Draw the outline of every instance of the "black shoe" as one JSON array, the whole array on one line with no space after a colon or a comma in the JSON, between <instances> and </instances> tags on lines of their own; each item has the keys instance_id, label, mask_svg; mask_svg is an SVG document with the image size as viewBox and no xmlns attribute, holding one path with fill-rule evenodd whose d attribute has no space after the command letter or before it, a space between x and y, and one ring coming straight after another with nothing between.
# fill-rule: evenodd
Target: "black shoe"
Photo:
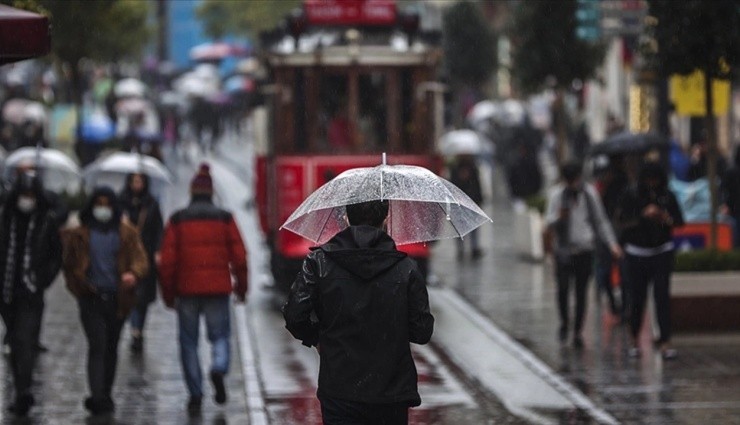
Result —
<instances>
[{"instance_id":1,"label":"black shoe","mask_svg":"<svg viewBox=\"0 0 740 425\"><path fill-rule=\"evenodd\" d=\"M484 254L483 250L479 249L474 249L472 252L472 257L473 259L477 259L481 258Z\"/></svg>"},{"instance_id":2,"label":"black shoe","mask_svg":"<svg viewBox=\"0 0 740 425\"><path fill-rule=\"evenodd\" d=\"M566 342L568 334L567 329L567 327L563 326L559 329L558 338L559 342L564 343Z\"/></svg>"},{"instance_id":3,"label":"black shoe","mask_svg":"<svg viewBox=\"0 0 740 425\"><path fill-rule=\"evenodd\" d=\"M577 349L583 349L584 345L584 343L581 336L575 336L573 340L573 347Z\"/></svg>"},{"instance_id":4,"label":"black shoe","mask_svg":"<svg viewBox=\"0 0 740 425\"><path fill-rule=\"evenodd\" d=\"M111 414L114 410L114 404L111 398L107 397L102 399L97 399L89 397L84 400L84 406L91 414L96 415L104 415Z\"/></svg>"},{"instance_id":5,"label":"black shoe","mask_svg":"<svg viewBox=\"0 0 740 425\"><path fill-rule=\"evenodd\" d=\"M201 397L191 397L188 402L187 405L187 410L189 415L192 416L199 416L201 413L202 401Z\"/></svg>"},{"instance_id":6,"label":"black shoe","mask_svg":"<svg viewBox=\"0 0 740 425\"><path fill-rule=\"evenodd\" d=\"M227 398L226 390L224 382L224 373L212 371L210 376L213 386L215 392L214 397L214 401L218 404L223 404L226 402Z\"/></svg>"},{"instance_id":7,"label":"black shoe","mask_svg":"<svg viewBox=\"0 0 740 425\"><path fill-rule=\"evenodd\" d=\"M34 397L30 394L26 394L16 398L16 401L8 409L17 416L22 417L26 417L30 409L35 403Z\"/></svg>"},{"instance_id":8,"label":"black shoe","mask_svg":"<svg viewBox=\"0 0 740 425\"><path fill-rule=\"evenodd\" d=\"M35 347L38 353L44 353L48 352L48 348L44 345L39 342L38 341Z\"/></svg>"},{"instance_id":9,"label":"black shoe","mask_svg":"<svg viewBox=\"0 0 740 425\"><path fill-rule=\"evenodd\" d=\"M142 353L143 349L143 336L132 336L130 347L131 352L135 354L139 354Z\"/></svg>"}]
</instances>

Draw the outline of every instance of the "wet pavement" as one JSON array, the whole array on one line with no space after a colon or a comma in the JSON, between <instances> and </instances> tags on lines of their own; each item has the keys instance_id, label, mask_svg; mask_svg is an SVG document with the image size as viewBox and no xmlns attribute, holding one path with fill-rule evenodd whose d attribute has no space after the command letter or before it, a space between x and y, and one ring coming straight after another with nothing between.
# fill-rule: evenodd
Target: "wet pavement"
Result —
<instances>
[{"instance_id":1,"label":"wet pavement","mask_svg":"<svg viewBox=\"0 0 740 425\"><path fill-rule=\"evenodd\" d=\"M673 341L681 356L673 362L664 362L651 351L649 340L642 341L646 353L638 360L629 359L625 354L626 330L595 304L592 292L589 297L590 306L584 333L586 348L580 352L556 342L557 316L551 265L524 261L513 250L513 216L499 186L494 201L485 206L495 222L480 231L486 255L477 261L456 261L454 240L434 244L433 272L441 282L430 291L439 329L429 346L413 348L419 371L422 406L411 410L411 424L623 423L628 424L740 424L740 335L677 335ZM175 314L156 302L148 318L145 354L139 359L129 354L127 328L121 340L118 377L114 392L118 410L110 420L92 420L81 405L87 394L85 375L86 343L79 322L76 304L59 279L47 294L47 306L41 340L51 349L40 357L34 390L38 400L28 419L17 421L3 407L0 411L0 424L229 424L321 424L320 411L315 395L318 360L316 353L297 342L284 330L282 318L272 303L267 256L251 202L251 146L246 142L231 138L214 154L201 155L195 150L179 160L172 155L167 162L177 178L162 200L164 216L188 203L188 183L201 159L210 160L219 203L236 212L236 217L250 252L250 292L247 307L235 307L232 370L228 377L229 403L222 408L212 403L210 386L206 383L203 416L188 419L184 407L188 397L180 371ZM5 361L0 361L0 403L8 407L13 391ZM493 366L485 370L470 369L466 351ZM529 412L517 409L528 400L544 399ZM514 395L506 382L524 385L524 392ZM200 346L205 365L209 357L206 343ZM491 341L455 340L470 335ZM496 375L511 380L495 386ZM490 347L491 351L475 352L481 347Z\"/></svg>"},{"instance_id":2,"label":"wet pavement","mask_svg":"<svg viewBox=\"0 0 740 425\"><path fill-rule=\"evenodd\" d=\"M493 200L485 208L495 222L481 228L481 239L486 255L478 261L467 259L457 261L454 241L442 241L434 247L433 270L445 287L454 289L480 312L584 394L619 421L628 424L740 424L740 338L740 334L675 334L672 343L679 351L679 357L672 361L663 361L652 347L648 319L641 343L644 355L638 359L630 359L626 353L628 330L610 315L604 298L600 306L595 300L595 292L592 281L588 298L589 308L584 330L585 349L581 351L559 344L556 336L558 322L552 264L526 261L514 249L514 215L501 186L495 188ZM593 423L593 419L576 409L550 413L562 423Z\"/></svg>"}]
</instances>

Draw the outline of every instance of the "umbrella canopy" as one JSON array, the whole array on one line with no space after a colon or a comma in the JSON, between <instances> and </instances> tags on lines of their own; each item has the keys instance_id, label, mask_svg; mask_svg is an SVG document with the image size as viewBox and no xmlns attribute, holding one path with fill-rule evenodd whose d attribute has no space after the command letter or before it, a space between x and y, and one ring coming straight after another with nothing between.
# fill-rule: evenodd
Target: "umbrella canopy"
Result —
<instances>
[{"instance_id":1,"label":"umbrella canopy","mask_svg":"<svg viewBox=\"0 0 740 425\"><path fill-rule=\"evenodd\" d=\"M246 49L240 46L222 42L216 42L214 43L206 43L198 45L192 48L189 53L190 59L196 61L212 61L221 60L228 57L244 55L248 52Z\"/></svg>"},{"instance_id":2,"label":"umbrella canopy","mask_svg":"<svg viewBox=\"0 0 740 425\"><path fill-rule=\"evenodd\" d=\"M6 180L12 180L12 176L16 169L20 167L29 167L41 170L42 179L46 188L56 192L61 192L73 184L78 184L79 180L80 168L74 160L59 150L36 147L24 147L14 151L5 159L4 164L3 175Z\"/></svg>"},{"instance_id":3,"label":"umbrella canopy","mask_svg":"<svg viewBox=\"0 0 740 425\"><path fill-rule=\"evenodd\" d=\"M495 118L501 111L501 107L494 102L489 100L485 100L477 103L471 108L467 115L467 118L470 123L475 125L480 122Z\"/></svg>"},{"instance_id":4,"label":"umbrella canopy","mask_svg":"<svg viewBox=\"0 0 740 425\"><path fill-rule=\"evenodd\" d=\"M144 97L147 91L147 86L141 81L137 79L133 78L125 78L115 83L114 88L114 94L118 97Z\"/></svg>"},{"instance_id":5,"label":"umbrella canopy","mask_svg":"<svg viewBox=\"0 0 740 425\"><path fill-rule=\"evenodd\" d=\"M108 156L99 159L87 166L83 171L83 177L86 183L91 183L98 179L101 175L108 174L115 174L123 176L133 173L140 173L148 175L150 179L165 183L169 183L172 181L170 173L166 167L160 161L153 157L136 153L122 152L116 152Z\"/></svg>"},{"instance_id":6,"label":"umbrella canopy","mask_svg":"<svg viewBox=\"0 0 740 425\"><path fill-rule=\"evenodd\" d=\"M519 101L512 99L506 99L501 106L502 108L499 119L502 125L511 126L516 126L522 124L527 113L525 106Z\"/></svg>"},{"instance_id":7,"label":"umbrella canopy","mask_svg":"<svg viewBox=\"0 0 740 425\"><path fill-rule=\"evenodd\" d=\"M101 112L96 112L84 118L80 127L80 137L87 142L106 142L115 136L116 126L107 115Z\"/></svg>"},{"instance_id":8,"label":"umbrella canopy","mask_svg":"<svg viewBox=\"0 0 740 425\"><path fill-rule=\"evenodd\" d=\"M481 136L475 131L467 129L460 129L451 131L443 135L440 142L440 152L445 155L463 155L465 154L474 155L493 152L493 146L490 141Z\"/></svg>"},{"instance_id":9,"label":"umbrella canopy","mask_svg":"<svg viewBox=\"0 0 740 425\"><path fill-rule=\"evenodd\" d=\"M45 106L39 102L32 101L27 103L24 109L24 120L31 121L37 124L45 126L48 121L48 112Z\"/></svg>"},{"instance_id":10,"label":"umbrella canopy","mask_svg":"<svg viewBox=\"0 0 740 425\"><path fill-rule=\"evenodd\" d=\"M49 19L42 15L0 4L0 59L0 65L44 55L50 51L51 43Z\"/></svg>"},{"instance_id":11,"label":"umbrella canopy","mask_svg":"<svg viewBox=\"0 0 740 425\"><path fill-rule=\"evenodd\" d=\"M356 168L345 171L312 193L293 213L281 227L298 234L318 244L325 243L338 232L348 226L345 216L345 206L375 200L388 200L390 204L388 232L398 245L403 244L461 237L483 224L491 219L465 193L453 184L422 167L403 165L382 165L375 167Z\"/></svg>"},{"instance_id":12,"label":"umbrella canopy","mask_svg":"<svg viewBox=\"0 0 740 425\"><path fill-rule=\"evenodd\" d=\"M637 133L623 132L612 136L600 143L596 144L591 148L590 152L591 156L600 155L640 154L653 149L669 150L670 145L667 139L653 133Z\"/></svg>"},{"instance_id":13,"label":"umbrella canopy","mask_svg":"<svg viewBox=\"0 0 740 425\"><path fill-rule=\"evenodd\" d=\"M51 169L65 172L77 175L80 171L79 167L74 160L62 152L58 150L46 148L24 147L14 151L6 158L5 163L6 168L10 169L23 165L29 165L44 169Z\"/></svg>"},{"instance_id":14,"label":"umbrella canopy","mask_svg":"<svg viewBox=\"0 0 740 425\"><path fill-rule=\"evenodd\" d=\"M26 115L26 108L32 102L26 99L16 98L7 101L3 107L2 112L3 120L9 123L16 125L22 124L25 119Z\"/></svg>"}]
</instances>

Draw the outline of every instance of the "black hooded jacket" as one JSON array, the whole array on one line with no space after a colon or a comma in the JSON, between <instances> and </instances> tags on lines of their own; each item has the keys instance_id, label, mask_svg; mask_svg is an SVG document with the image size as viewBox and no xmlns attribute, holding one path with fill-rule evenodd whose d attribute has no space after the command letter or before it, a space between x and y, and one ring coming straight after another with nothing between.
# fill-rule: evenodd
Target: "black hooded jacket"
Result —
<instances>
[{"instance_id":1,"label":"black hooded jacket","mask_svg":"<svg viewBox=\"0 0 740 425\"><path fill-rule=\"evenodd\" d=\"M414 261L396 249L394 241L382 230L369 226L351 226L308 255L291 289L288 301L283 309L287 329L307 346L319 345L321 359L318 390L319 395L367 403L391 403L406 402L411 406L418 406L421 402L417 387L417 374L409 343L426 344L432 336L434 319L430 312L425 282Z\"/></svg>"},{"instance_id":2,"label":"black hooded jacket","mask_svg":"<svg viewBox=\"0 0 740 425\"><path fill-rule=\"evenodd\" d=\"M622 243L644 248L655 248L672 240L672 231L674 227L681 227L684 223L682 211L675 196L668 187L667 176L659 165L649 163L644 166L639 175L637 185L625 191L620 202L616 213L619 224L622 229ZM669 224L646 218L642 216L642 212L649 204L654 204L670 215L673 223ZM649 178L656 179L658 184L656 188L650 188L646 183Z\"/></svg>"}]
</instances>

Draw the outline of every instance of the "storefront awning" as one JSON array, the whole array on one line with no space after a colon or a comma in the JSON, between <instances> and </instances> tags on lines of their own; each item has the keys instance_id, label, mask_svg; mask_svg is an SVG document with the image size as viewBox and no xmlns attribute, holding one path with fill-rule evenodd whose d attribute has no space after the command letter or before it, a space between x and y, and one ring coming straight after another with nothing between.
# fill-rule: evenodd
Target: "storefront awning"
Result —
<instances>
[{"instance_id":1,"label":"storefront awning","mask_svg":"<svg viewBox=\"0 0 740 425\"><path fill-rule=\"evenodd\" d=\"M4 5L0 5L0 64L10 63L44 55L50 52L50 27L48 18L42 15L14 8Z\"/></svg>"}]
</instances>

